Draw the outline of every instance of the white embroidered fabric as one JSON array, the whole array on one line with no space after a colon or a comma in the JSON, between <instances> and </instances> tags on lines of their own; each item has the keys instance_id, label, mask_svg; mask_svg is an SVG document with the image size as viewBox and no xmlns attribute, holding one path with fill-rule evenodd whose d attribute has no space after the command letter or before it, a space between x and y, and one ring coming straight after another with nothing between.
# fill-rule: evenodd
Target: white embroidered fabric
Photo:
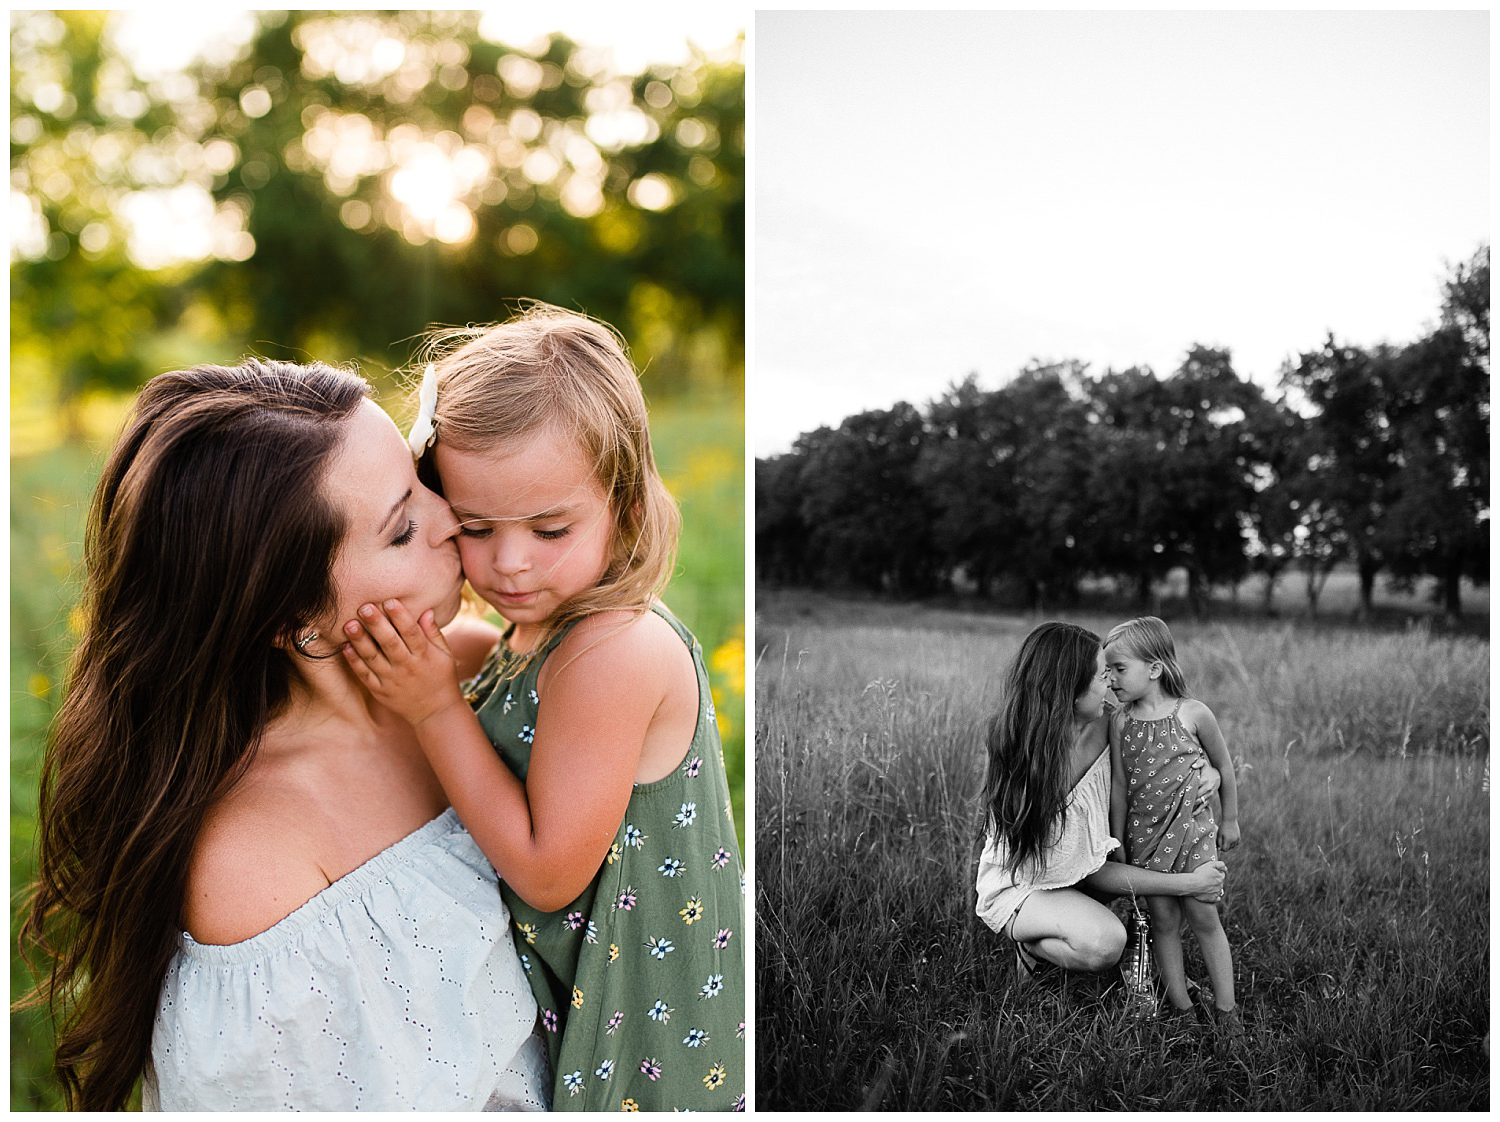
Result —
<instances>
[{"instance_id":1,"label":"white embroidered fabric","mask_svg":"<svg viewBox=\"0 0 1500 1122\"><path fill-rule=\"evenodd\" d=\"M1007 871L1008 846L994 834L987 835L976 875L976 915L994 931L1004 934L1006 925L1032 891L1072 886L1100 868L1110 853L1121 844L1109 834L1109 805L1111 778L1110 754L1104 750L1068 795L1064 831L1049 850L1043 871L1031 879Z\"/></svg>"},{"instance_id":2,"label":"white embroidered fabric","mask_svg":"<svg viewBox=\"0 0 1500 1122\"><path fill-rule=\"evenodd\" d=\"M509 932L510 916L497 890L496 874L451 809L331 885L267 931L232 946L200 945L184 931L161 990L142 1102L147 1110L546 1110L551 1092L545 1049L535 1030L536 1006Z\"/></svg>"}]
</instances>

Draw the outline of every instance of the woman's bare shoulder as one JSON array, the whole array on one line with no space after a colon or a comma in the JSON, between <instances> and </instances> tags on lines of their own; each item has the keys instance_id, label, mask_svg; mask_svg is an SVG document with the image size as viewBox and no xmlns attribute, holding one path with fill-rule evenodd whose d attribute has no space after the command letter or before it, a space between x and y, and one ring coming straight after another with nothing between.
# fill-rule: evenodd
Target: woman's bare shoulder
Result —
<instances>
[{"instance_id":1,"label":"woman's bare shoulder","mask_svg":"<svg viewBox=\"0 0 1500 1122\"><path fill-rule=\"evenodd\" d=\"M1084 729L1084 739L1091 744L1106 744L1109 732L1113 719L1113 714L1107 711L1105 713L1091 721Z\"/></svg>"},{"instance_id":2,"label":"woman's bare shoulder","mask_svg":"<svg viewBox=\"0 0 1500 1122\"><path fill-rule=\"evenodd\" d=\"M1075 764L1084 770L1098 759L1099 754L1108 748L1109 726L1109 717L1107 713L1083 726L1075 742Z\"/></svg>"},{"instance_id":3,"label":"woman's bare shoulder","mask_svg":"<svg viewBox=\"0 0 1500 1122\"><path fill-rule=\"evenodd\" d=\"M196 839L188 870L181 923L198 943L221 945L239 943L270 928L332 883L316 859L317 848L310 824L317 818L293 788L251 780L232 789L210 810Z\"/></svg>"}]
</instances>

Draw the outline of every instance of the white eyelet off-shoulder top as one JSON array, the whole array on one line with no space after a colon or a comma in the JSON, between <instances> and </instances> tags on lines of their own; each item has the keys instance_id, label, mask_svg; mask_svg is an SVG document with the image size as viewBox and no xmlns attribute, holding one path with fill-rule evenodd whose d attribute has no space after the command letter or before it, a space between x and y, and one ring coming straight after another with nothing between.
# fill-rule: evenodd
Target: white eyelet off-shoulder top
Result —
<instances>
[{"instance_id":1,"label":"white eyelet off-shoulder top","mask_svg":"<svg viewBox=\"0 0 1500 1122\"><path fill-rule=\"evenodd\" d=\"M1067 812L1061 834L1047 850L1044 868L1033 876L1007 869L1008 845L994 833L987 834L976 874L976 915L996 933L1007 934L1006 927L1026 898L1034 891L1073 886L1103 866L1109 854L1121 844L1109 834L1109 803L1111 790L1112 766L1108 749L1103 750L1069 794L1065 803Z\"/></svg>"},{"instance_id":2,"label":"white eyelet off-shoulder top","mask_svg":"<svg viewBox=\"0 0 1500 1122\"><path fill-rule=\"evenodd\" d=\"M183 932L161 988L142 1103L147 1110L546 1110L550 1083L544 1047L535 1032L536 1006L510 934L509 913L498 892L496 873L450 809L328 887L268 930L235 945L204 945Z\"/></svg>"}]
</instances>

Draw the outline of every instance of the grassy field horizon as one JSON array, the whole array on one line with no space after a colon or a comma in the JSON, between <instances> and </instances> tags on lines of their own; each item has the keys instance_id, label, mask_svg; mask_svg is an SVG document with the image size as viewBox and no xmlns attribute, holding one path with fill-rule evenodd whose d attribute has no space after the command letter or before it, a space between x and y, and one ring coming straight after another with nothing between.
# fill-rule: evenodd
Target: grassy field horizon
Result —
<instances>
[{"instance_id":1,"label":"grassy field horizon","mask_svg":"<svg viewBox=\"0 0 1500 1122\"><path fill-rule=\"evenodd\" d=\"M1352 627L1365 631L1428 624L1465 634L1489 635L1489 588L1466 579L1461 582L1463 615L1456 625L1443 620L1434 578L1417 579L1409 590L1394 589L1386 573L1377 578L1370 617L1358 620L1358 576L1351 563L1337 565L1324 583L1315 611L1310 610L1301 573L1282 575L1267 601L1263 576L1250 576L1232 586L1215 586L1210 591L1203 619L1296 624L1317 627ZM760 584L756 587L757 612L772 619L809 610L814 604L823 616L835 616L841 611L873 612L878 618L902 618L914 612L939 611L987 617L1041 619L1088 615L1129 617L1151 613L1168 621L1194 618L1187 598L1185 573L1178 568L1153 585L1152 596L1144 607L1108 578L1086 582L1076 603L1055 603L1031 611L1005 598L985 599L968 593L946 592L923 598L895 598L872 592L843 589L809 589Z\"/></svg>"},{"instance_id":2,"label":"grassy field horizon","mask_svg":"<svg viewBox=\"0 0 1500 1122\"><path fill-rule=\"evenodd\" d=\"M1225 917L1249 1039L1237 1055L1216 1050L1208 1038L1132 1021L1106 979L1072 978L1062 992L1020 992L1007 945L973 916L983 724L998 702L1000 673L1038 617L935 605L757 590L755 681L758 1106L763 1109L1256 1110L1487 1109L1489 941L1488 640L1424 625L1369 630L1284 619L1169 619L1191 692L1211 705L1224 729L1240 782L1243 843L1231 856ZM1102 631L1126 616L1092 611L1047 613ZM1189 940L1189 974L1204 977Z\"/></svg>"}]
</instances>

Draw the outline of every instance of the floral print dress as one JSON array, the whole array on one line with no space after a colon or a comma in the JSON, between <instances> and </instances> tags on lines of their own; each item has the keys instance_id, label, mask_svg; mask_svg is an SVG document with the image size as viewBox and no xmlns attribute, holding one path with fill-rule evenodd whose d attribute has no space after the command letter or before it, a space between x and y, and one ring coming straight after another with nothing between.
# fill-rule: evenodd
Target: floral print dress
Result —
<instances>
[{"instance_id":1,"label":"floral print dress","mask_svg":"<svg viewBox=\"0 0 1500 1122\"><path fill-rule=\"evenodd\" d=\"M636 785L600 871L580 896L559 912L541 912L525 903L501 880L501 891L512 916L518 950L539 1007L554 1077L553 1110L744 1110L745 1075L744 879L711 693L701 647L691 633L662 606L654 610L672 626L693 654L700 696L698 727L680 765L667 778ZM490 741L524 783L541 705L536 684L541 666L567 633L561 632L513 678L506 674L520 659L501 641L466 692Z\"/></svg>"},{"instance_id":2,"label":"floral print dress","mask_svg":"<svg viewBox=\"0 0 1500 1122\"><path fill-rule=\"evenodd\" d=\"M1126 778L1126 827L1128 860L1135 866L1170 873L1186 873L1217 856L1216 839L1217 829L1211 809L1193 810L1198 796L1198 773L1190 766L1205 753L1201 744L1179 721L1181 702L1179 698L1170 715L1156 720L1140 720L1122 714L1121 741L1121 762Z\"/></svg>"}]
</instances>

